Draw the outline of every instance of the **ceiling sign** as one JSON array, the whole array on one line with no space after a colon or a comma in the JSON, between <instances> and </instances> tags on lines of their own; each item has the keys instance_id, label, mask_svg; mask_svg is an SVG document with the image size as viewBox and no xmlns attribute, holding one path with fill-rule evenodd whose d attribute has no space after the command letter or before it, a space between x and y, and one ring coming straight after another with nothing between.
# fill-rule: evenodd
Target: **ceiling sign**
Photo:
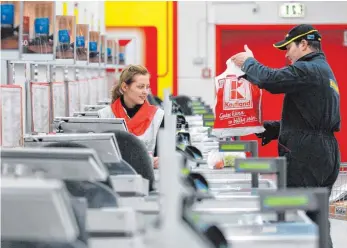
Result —
<instances>
[{"instance_id":1,"label":"ceiling sign","mask_svg":"<svg viewBox=\"0 0 347 248\"><path fill-rule=\"evenodd\" d=\"M300 3L296 3L290 2L292 3L283 3L280 7L279 13L280 17L287 18L301 18L305 16L305 8L304 4Z\"/></svg>"}]
</instances>

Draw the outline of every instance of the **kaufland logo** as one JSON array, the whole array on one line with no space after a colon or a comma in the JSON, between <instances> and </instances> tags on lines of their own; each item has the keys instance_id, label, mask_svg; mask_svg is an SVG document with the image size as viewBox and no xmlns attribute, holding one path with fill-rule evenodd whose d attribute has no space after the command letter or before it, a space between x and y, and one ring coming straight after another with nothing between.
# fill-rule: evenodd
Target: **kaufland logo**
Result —
<instances>
[{"instance_id":1,"label":"kaufland logo","mask_svg":"<svg viewBox=\"0 0 347 248\"><path fill-rule=\"evenodd\" d=\"M253 107L253 105L250 85L246 80L242 79L242 78L238 80L236 77L229 77L225 79L224 95L223 97L224 101L223 108L225 110L248 109L254 108Z\"/></svg>"}]
</instances>

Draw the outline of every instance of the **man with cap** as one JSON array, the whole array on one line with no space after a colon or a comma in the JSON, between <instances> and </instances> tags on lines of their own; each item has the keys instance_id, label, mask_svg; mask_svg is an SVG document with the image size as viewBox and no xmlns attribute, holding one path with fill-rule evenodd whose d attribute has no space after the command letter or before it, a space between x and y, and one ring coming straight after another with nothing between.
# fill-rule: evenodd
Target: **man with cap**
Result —
<instances>
[{"instance_id":1,"label":"man with cap","mask_svg":"<svg viewBox=\"0 0 347 248\"><path fill-rule=\"evenodd\" d=\"M278 151L280 156L285 156L288 162L287 173L287 187L327 187L330 193L338 175L340 163L340 156L338 144L333 133L340 131L340 101L338 84L321 48L321 36L317 30L310 25L303 24L295 27L289 31L284 40L274 44L275 49L286 50L286 56L293 64L279 69L273 69L263 65L253 58L253 52L245 45L245 51L231 57L232 61L246 73L244 77L257 86L273 94L285 94L284 98L281 121L264 122L265 133L256 135L263 140L261 145L265 145L271 141L278 138ZM315 222L316 216L311 213L307 213ZM329 234L329 247L333 247Z\"/></svg>"}]
</instances>

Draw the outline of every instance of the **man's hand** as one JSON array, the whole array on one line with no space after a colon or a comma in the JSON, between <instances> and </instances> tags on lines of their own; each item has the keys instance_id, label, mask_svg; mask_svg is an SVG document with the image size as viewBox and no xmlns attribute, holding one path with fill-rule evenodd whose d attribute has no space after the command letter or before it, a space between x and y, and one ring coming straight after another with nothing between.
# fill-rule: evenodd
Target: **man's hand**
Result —
<instances>
[{"instance_id":1,"label":"man's hand","mask_svg":"<svg viewBox=\"0 0 347 248\"><path fill-rule=\"evenodd\" d=\"M244 45L245 52L241 52L231 57L231 59L235 64L237 66L241 68L246 60L247 58L254 57L253 52L249 49L247 45Z\"/></svg>"},{"instance_id":2,"label":"man's hand","mask_svg":"<svg viewBox=\"0 0 347 248\"><path fill-rule=\"evenodd\" d=\"M154 157L153 160L155 170L156 169L158 169L159 165L159 157Z\"/></svg>"},{"instance_id":3,"label":"man's hand","mask_svg":"<svg viewBox=\"0 0 347 248\"><path fill-rule=\"evenodd\" d=\"M264 146L271 142L273 140L277 139L279 135L280 127L280 126L279 122L273 121L265 121L264 124L265 131L263 133L255 134L257 137L262 139L262 146Z\"/></svg>"}]
</instances>

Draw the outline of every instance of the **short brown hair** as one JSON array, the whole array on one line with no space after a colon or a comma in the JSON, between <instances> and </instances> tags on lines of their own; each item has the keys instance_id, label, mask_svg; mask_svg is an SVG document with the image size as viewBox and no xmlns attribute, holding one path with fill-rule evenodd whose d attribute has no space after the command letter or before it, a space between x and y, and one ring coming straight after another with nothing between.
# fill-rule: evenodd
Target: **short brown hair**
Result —
<instances>
[{"instance_id":1,"label":"short brown hair","mask_svg":"<svg viewBox=\"0 0 347 248\"><path fill-rule=\"evenodd\" d=\"M322 52L322 46L320 41L313 41L307 40L308 45L311 49L312 51L317 52ZM299 39L301 40L294 41L297 47L303 39Z\"/></svg>"},{"instance_id":2,"label":"short brown hair","mask_svg":"<svg viewBox=\"0 0 347 248\"><path fill-rule=\"evenodd\" d=\"M127 65L122 71L120 75L119 81L113 88L111 93L112 95L112 103L118 99L122 94L121 90L121 86L123 82L128 85L129 85L134 82L134 77L137 75L147 75L149 74L148 69L141 65Z\"/></svg>"}]
</instances>

